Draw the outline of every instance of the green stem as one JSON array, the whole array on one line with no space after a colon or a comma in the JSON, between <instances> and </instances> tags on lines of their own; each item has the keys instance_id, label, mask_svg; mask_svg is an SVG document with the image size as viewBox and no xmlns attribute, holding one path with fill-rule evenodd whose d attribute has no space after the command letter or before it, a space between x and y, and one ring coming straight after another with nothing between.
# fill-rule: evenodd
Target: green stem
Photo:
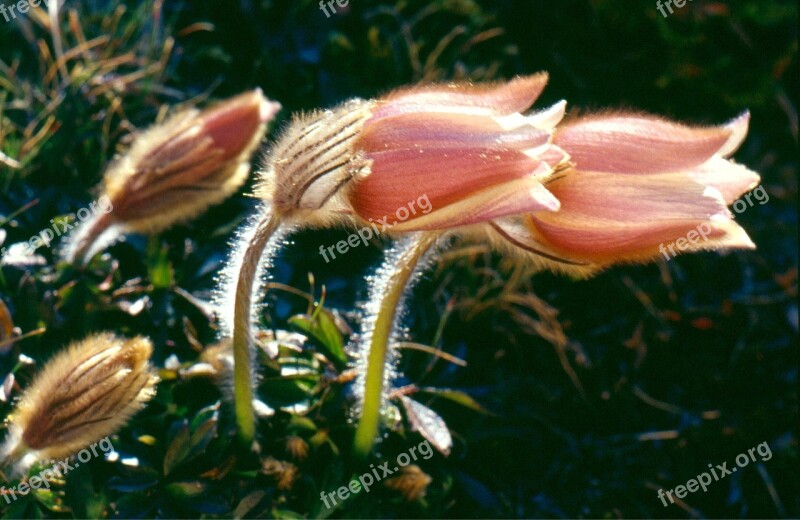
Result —
<instances>
[{"instance_id":1,"label":"green stem","mask_svg":"<svg viewBox=\"0 0 800 520\"><path fill-rule=\"evenodd\" d=\"M439 237L438 233L424 232L407 243L399 256L393 255L385 260L382 269L393 269L388 275L371 286L369 301L380 301L369 340L369 345L362 408L354 439L354 451L357 457L367 457L379 433L381 410L384 393L385 368L387 356L390 352L390 343L404 295L409 287L409 282L423 256Z\"/></svg>"},{"instance_id":2,"label":"green stem","mask_svg":"<svg viewBox=\"0 0 800 520\"><path fill-rule=\"evenodd\" d=\"M267 244L280 224L280 218L268 210L266 215L258 222L256 230L245 250L236 285L233 326L234 380L234 404L238 438L243 446L251 447L255 434L255 416L252 402L253 398L251 356L252 335L251 330L253 289L258 267Z\"/></svg>"}]
</instances>

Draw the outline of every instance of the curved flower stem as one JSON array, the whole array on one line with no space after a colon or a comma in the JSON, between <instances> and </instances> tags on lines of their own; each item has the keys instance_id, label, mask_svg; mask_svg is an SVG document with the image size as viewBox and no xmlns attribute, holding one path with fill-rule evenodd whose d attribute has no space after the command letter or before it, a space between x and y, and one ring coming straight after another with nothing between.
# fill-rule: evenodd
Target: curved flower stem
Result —
<instances>
[{"instance_id":1,"label":"curved flower stem","mask_svg":"<svg viewBox=\"0 0 800 520\"><path fill-rule=\"evenodd\" d=\"M108 213L101 213L85 223L77 229L75 235L69 242L65 254L65 259L69 262L81 267L85 265L103 246L98 244L98 240L116 223L114 217ZM108 245L108 241L102 241L103 244Z\"/></svg>"},{"instance_id":2,"label":"curved flower stem","mask_svg":"<svg viewBox=\"0 0 800 520\"><path fill-rule=\"evenodd\" d=\"M252 402L253 397L251 357L252 334L251 330L253 289L264 251L270 239L274 235L280 224L280 217L268 209L258 224L244 252L236 283L234 306L233 332L234 374L234 405L238 439L245 446L249 447L252 443L255 433L255 416Z\"/></svg>"},{"instance_id":3,"label":"curved flower stem","mask_svg":"<svg viewBox=\"0 0 800 520\"><path fill-rule=\"evenodd\" d=\"M390 343L400 317L405 294L410 289L413 277L424 255L434 244L440 236L437 232L423 232L407 238L396 246L393 253L388 254L371 285L367 309L376 313L365 319L373 321L364 336L364 347L368 348L368 356L364 367L366 374L363 391L361 412L355 435L354 450L357 457L367 457L379 433L381 409L384 401L387 357L391 354Z\"/></svg>"}]
</instances>

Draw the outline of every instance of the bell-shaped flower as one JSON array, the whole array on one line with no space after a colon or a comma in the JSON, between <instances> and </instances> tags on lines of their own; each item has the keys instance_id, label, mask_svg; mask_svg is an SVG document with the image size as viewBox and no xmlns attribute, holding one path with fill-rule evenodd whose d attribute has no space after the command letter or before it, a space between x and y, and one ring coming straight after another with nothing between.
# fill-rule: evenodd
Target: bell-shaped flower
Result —
<instances>
[{"instance_id":1,"label":"bell-shaped flower","mask_svg":"<svg viewBox=\"0 0 800 520\"><path fill-rule=\"evenodd\" d=\"M753 244L743 229L733 221L727 206L759 183L759 175L728 159L747 135L749 114L745 113L727 124L715 127L690 127L651 116L632 114L608 114L584 117L558 128L554 136L554 143L569 154L572 167L549 178L545 187L561 202L558 212L539 211L490 223L496 233L517 248L530 251L543 266L584 276L615 263L645 262L662 255L667 259L681 252L727 248L754 248Z\"/></svg>"},{"instance_id":2,"label":"bell-shaped flower","mask_svg":"<svg viewBox=\"0 0 800 520\"><path fill-rule=\"evenodd\" d=\"M459 84L413 87L397 91L378 100L355 143L357 151L368 163L347 196L355 214L363 220L383 223L398 231L447 229L486 221L512 214L559 210L559 201L542 184L566 162L568 157L559 147L552 144L552 131L564 114L565 103L561 102L546 110L527 116L520 114L531 106L546 84L547 74L539 74L492 85ZM422 212L413 206L423 196L429 207Z\"/></svg>"}]
</instances>

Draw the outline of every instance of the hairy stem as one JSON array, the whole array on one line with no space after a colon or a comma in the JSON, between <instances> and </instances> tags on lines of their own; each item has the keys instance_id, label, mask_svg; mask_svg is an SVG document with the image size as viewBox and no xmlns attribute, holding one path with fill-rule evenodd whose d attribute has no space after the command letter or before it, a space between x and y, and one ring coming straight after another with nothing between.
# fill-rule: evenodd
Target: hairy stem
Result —
<instances>
[{"instance_id":1,"label":"hairy stem","mask_svg":"<svg viewBox=\"0 0 800 520\"><path fill-rule=\"evenodd\" d=\"M259 267L265 248L280 224L280 218L269 209L258 223L255 231L244 252L236 283L235 292L233 326L234 375L234 405L238 439L245 446L251 446L255 433L255 418L253 406L253 393L251 360L252 334L251 328L253 292L255 280L258 275Z\"/></svg>"},{"instance_id":2,"label":"hairy stem","mask_svg":"<svg viewBox=\"0 0 800 520\"><path fill-rule=\"evenodd\" d=\"M88 263L95 254L104 246L109 245L109 241L105 240L99 245L98 241L110 227L115 224L115 219L108 213L101 213L85 223L76 230L75 235L69 241L65 255L65 259L69 262L80 267Z\"/></svg>"},{"instance_id":3,"label":"hairy stem","mask_svg":"<svg viewBox=\"0 0 800 520\"><path fill-rule=\"evenodd\" d=\"M437 233L423 232L405 238L394 250L388 254L371 285L367 307L368 313L376 312L367 316L365 321L371 324L371 330L366 331L363 340L367 348L366 373L363 390L361 411L355 435L354 452L358 457L367 457L379 433L381 413L385 398L385 384L387 360L391 353L390 344L401 316L404 297L413 282L414 275L422 258L439 237Z\"/></svg>"}]
</instances>

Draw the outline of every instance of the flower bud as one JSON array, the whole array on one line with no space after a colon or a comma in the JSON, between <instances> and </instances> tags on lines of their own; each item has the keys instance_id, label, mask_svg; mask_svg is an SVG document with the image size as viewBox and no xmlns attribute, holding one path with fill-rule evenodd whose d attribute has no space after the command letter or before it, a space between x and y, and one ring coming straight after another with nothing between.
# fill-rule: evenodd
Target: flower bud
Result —
<instances>
[{"instance_id":1,"label":"flower bud","mask_svg":"<svg viewBox=\"0 0 800 520\"><path fill-rule=\"evenodd\" d=\"M112 210L95 215L78 233L67 251L67 260L80 263L108 241L99 239L109 229L118 226L124 231L156 233L178 222L192 219L211 205L219 203L234 193L247 179L250 158L262 139L267 124L281 108L278 103L267 101L260 90L256 89L225 101L202 111L192 109L181 112L139 135L128 152L110 166L105 174L103 188Z\"/></svg>"},{"instance_id":2,"label":"flower bud","mask_svg":"<svg viewBox=\"0 0 800 520\"><path fill-rule=\"evenodd\" d=\"M9 435L0 453L0 458L11 464L24 456L22 463L23 469L37 460L65 457L115 432L121 427L154 396L158 379L151 371L148 361L152 351L152 342L142 337L123 339L107 333L91 336L70 346L48 362L26 391L9 419Z\"/></svg>"}]
</instances>

